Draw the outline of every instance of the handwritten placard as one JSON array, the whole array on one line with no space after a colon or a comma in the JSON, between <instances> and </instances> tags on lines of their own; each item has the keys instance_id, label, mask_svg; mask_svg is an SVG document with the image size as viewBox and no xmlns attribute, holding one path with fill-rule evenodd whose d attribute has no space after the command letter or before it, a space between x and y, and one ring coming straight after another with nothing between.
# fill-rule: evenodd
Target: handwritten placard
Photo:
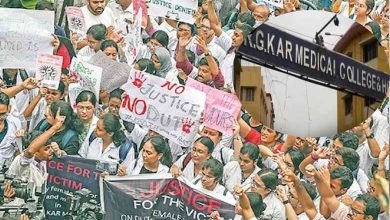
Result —
<instances>
[{"instance_id":1,"label":"handwritten placard","mask_svg":"<svg viewBox=\"0 0 390 220\"><path fill-rule=\"evenodd\" d=\"M58 87L61 77L61 69L63 61L63 57L61 56L43 54L39 54L37 58L36 73L35 77L37 81L41 81L41 85L48 88L53 89L58 89Z\"/></svg>"},{"instance_id":2,"label":"handwritten placard","mask_svg":"<svg viewBox=\"0 0 390 220\"><path fill-rule=\"evenodd\" d=\"M50 11L42 11L18 9L0 8L0 68L27 68L32 69L36 68L37 56L39 54L53 54L53 48L51 44L52 38L51 34L54 33L54 12Z\"/></svg>"},{"instance_id":3,"label":"handwritten placard","mask_svg":"<svg viewBox=\"0 0 390 220\"><path fill-rule=\"evenodd\" d=\"M74 108L75 104L75 100L80 92L84 90L92 91L95 95L98 100L102 75L103 69L99 67L80 60L75 57L72 61L70 68L70 74L76 77L76 83L70 84L69 89L69 95L71 104Z\"/></svg>"},{"instance_id":4,"label":"handwritten placard","mask_svg":"<svg viewBox=\"0 0 390 220\"><path fill-rule=\"evenodd\" d=\"M161 134L181 146L190 147L200 124L199 120L205 104L205 94L192 88L186 87L182 85L167 81L162 78L142 72L133 69L130 74L129 81L122 87L127 94L123 100L120 111L120 115L123 120L132 122L148 128Z\"/></svg>"},{"instance_id":5,"label":"handwritten placard","mask_svg":"<svg viewBox=\"0 0 390 220\"><path fill-rule=\"evenodd\" d=\"M186 86L196 89L205 93L207 98L206 101L203 124L206 126L219 131L223 133L228 135L232 135L232 129L235 121L240 111L241 107L241 103L237 96L211 87L197 81L191 78L187 79Z\"/></svg>"},{"instance_id":6,"label":"handwritten placard","mask_svg":"<svg viewBox=\"0 0 390 220\"><path fill-rule=\"evenodd\" d=\"M65 8L68 22L69 28L72 32L76 33L81 37L85 37L87 30L85 21L84 16L81 10L81 8L77 7L71 7L69 6Z\"/></svg>"},{"instance_id":7,"label":"handwritten placard","mask_svg":"<svg viewBox=\"0 0 390 220\"><path fill-rule=\"evenodd\" d=\"M198 1L190 0L150 0L148 3L148 15L158 17L163 17L178 21L180 21L192 24L195 22L193 15L197 9L198 5Z\"/></svg>"},{"instance_id":8,"label":"handwritten placard","mask_svg":"<svg viewBox=\"0 0 390 220\"><path fill-rule=\"evenodd\" d=\"M139 13L141 16L141 24L142 28L146 28L147 22L147 20L148 12L146 3L142 0L134 0L133 2L134 16L137 16Z\"/></svg>"},{"instance_id":9,"label":"handwritten placard","mask_svg":"<svg viewBox=\"0 0 390 220\"><path fill-rule=\"evenodd\" d=\"M142 46L143 42L142 43L141 28L142 16L143 8L140 7L135 16L134 17L134 22L128 26L130 30L129 31L129 32L134 34L128 34L125 38L126 45L125 48L125 54L127 61L128 64L133 64L133 63L136 59L139 49Z\"/></svg>"}]
</instances>

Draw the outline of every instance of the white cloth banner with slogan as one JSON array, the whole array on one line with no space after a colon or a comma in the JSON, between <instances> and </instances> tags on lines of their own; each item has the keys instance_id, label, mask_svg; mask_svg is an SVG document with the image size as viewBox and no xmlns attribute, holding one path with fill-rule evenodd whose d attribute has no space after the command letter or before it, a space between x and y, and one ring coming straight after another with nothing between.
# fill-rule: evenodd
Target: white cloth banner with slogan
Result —
<instances>
[{"instance_id":1,"label":"white cloth banner with slogan","mask_svg":"<svg viewBox=\"0 0 390 220\"><path fill-rule=\"evenodd\" d=\"M190 147L200 125L199 120L204 109L206 97L204 93L188 87L168 81L162 78L158 77L142 72L136 70L132 70L129 77L129 81L121 88L125 90L126 94L123 100L120 110L120 115L123 120L132 122L148 128L166 137L181 146Z\"/></svg>"},{"instance_id":2,"label":"white cloth banner with slogan","mask_svg":"<svg viewBox=\"0 0 390 220\"><path fill-rule=\"evenodd\" d=\"M163 17L178 21L180 21L192 24L195 22L193 15L197 9L198 5L198 0L148 0L148 15L158 17Z\"/></svg>"},{"instance_id":3,"label":"white cloth banner with slogan","mask_svg":"<svg viewBox=\"0 0 390 220\"><path fill-rule=\"evenodd\" d=\"M53 48L51 44L52 38L51 34L54 33L54 13L50 11L42 11L18 9L0 8L0 68L23 68L36 69L37 54L53 54Z\"/></svg>"}]
</instances>

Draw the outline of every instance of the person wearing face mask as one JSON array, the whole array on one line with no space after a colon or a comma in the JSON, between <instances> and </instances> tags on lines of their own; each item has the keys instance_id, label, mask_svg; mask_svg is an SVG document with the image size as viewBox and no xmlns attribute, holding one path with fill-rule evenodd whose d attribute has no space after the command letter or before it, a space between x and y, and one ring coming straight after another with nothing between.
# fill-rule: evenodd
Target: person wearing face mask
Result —
<instances>
[{"instance_id":1,"label":"person wearing face mask","mask_svg":"<svg viewBox=\"0 0 390 220\"><path fill-rule=\"evenodd\" d=\"M13 158L16 151L19 150L16 141L16 135L17 131L21 129L21 123L19 119L14 117L9 114L11 107L9 104L11 99L4 93L0 91L0 168L6 163L11 162Z\"/></svg>"}]
</instances>

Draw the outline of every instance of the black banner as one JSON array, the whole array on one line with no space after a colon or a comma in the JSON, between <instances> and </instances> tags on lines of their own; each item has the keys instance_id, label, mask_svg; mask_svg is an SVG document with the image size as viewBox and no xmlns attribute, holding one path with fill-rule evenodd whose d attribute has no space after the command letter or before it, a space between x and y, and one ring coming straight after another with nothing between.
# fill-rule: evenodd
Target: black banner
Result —
<instances>
[{"instance_id":1,"label":"black banner","mask_svg":"<svg viewBox=\"0 0 390 220\"><path fill-rule=\"evenodd\" d=\"M239 55L243 58L260 65L269 65L284 69L322 82L322 84L330 84L362 95L371 97L379 100L383 100L386 94L389 81L389 76L383 72L376 70L345 55L329 50L320 46L296 37L271 26L266 24L262 24L248 36L244 43L240 47L238 51Z\"/></svg>"},{"instance_id":2,"label":"black banner","mask_svg":"<svg viewBox=\"0 0 390 220\"><path fill-rule=\"evenodd\" d=\"M181 180L153 175L140 175L130 178L120 178L104 180L103 185L104 195L105 219L115 220L168 219L174 220L187 219L210 219L209 214L216 209L225 220L233 219L235 215L234 208L234 201L223 201L222 195L216 198L194 189L192 184Z\"/></svg>"},{"instance_id":3,"label":"black banner","mask_svg":"<svg viewBox=\"0 0 390 220\"><path fill-rule=\"evenodd\" d=\"M53 160L47 162L47 169L48 173L47 182L47 190L44 205L46 215L46 219L64 219L64 216L68 215L68 205L66 199L66 194L75 192L85 188L91 191L91 196L93 200L100 202L100 191L99 184L100 174L96 169L97 161L77 157L65 156L60 158L53 158Z\"/></svg>"}]
</instances>

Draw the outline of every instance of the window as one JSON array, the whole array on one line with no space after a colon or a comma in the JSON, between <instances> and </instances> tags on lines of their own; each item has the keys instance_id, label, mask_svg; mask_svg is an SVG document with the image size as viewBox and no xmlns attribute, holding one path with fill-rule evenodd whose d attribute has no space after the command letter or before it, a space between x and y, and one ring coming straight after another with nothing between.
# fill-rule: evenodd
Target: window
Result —
<instances>
[{"instance_id":1,"label":"window","mask_svg":"<svg viewBox=\"0 0 390 220\"><path fill-rule=\"evenodd\" d=\"M345 115L347 115L351 113L352 113L352 104L353 98L351 94L349 94L344 97L344 101Z\"/></svg>"},{"instance_id":2,"label":"window","mask_svg":"<svg viewBox=\"0 0 390 220\"><path fill-rule=\"evenodd\" d=\"M255 88L253 87L247 87L245 90L245 101L254 101L255 92Z\"/></svg>"},{"instance_id":3,"label":"window","mask_svg":"<svg viewBox=\"0 0 390 220\"><path fill-rule=\"evenodd\" d=\"M377 47L378 49L377 41L372 41L368 43L363 45L363 61L364 63L376 58L377 56L378 58L378 52Z\"/></svg>"},{"instance_id":4,"label":"window","mask_svg":"<svg viewBox=\"0 0 390 220\"><path fill-rule=\"evenodd\" d=\"M363 99L365 100L364 103L365 107L368 107L375 103L375 99L374 98L366 97Z\"/></svg>"}]
</instances>

